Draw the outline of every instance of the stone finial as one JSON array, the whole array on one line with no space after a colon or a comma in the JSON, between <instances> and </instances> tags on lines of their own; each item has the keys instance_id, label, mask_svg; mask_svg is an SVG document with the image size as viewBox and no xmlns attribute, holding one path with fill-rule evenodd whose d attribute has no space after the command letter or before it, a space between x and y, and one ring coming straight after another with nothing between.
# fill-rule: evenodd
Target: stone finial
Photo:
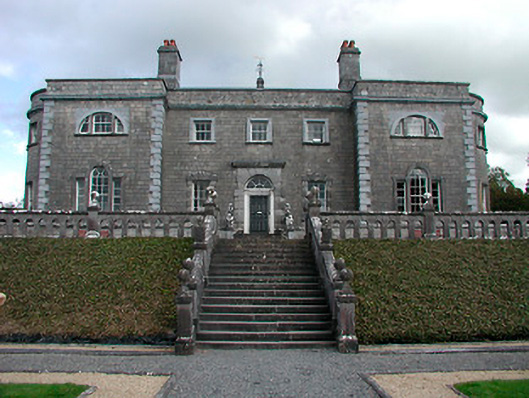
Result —
<instances>
[{"instance_id":1,"label":"stone finial","mask_svg":"<svg viewBox=\"0 0 529 398\"><path fill-rule=\"evenodd\" d=\"M3 306L7 298L7 297L4 293L0 293L0 307Z\"/></svg>"}]
</instances>

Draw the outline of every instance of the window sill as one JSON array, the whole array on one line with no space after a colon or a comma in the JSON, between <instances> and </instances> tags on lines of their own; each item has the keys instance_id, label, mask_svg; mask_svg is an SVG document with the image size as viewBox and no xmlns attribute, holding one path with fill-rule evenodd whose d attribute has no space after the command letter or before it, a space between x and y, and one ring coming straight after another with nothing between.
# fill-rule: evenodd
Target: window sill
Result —
<instances>
[{"instance_id":1,"label":"window sill","mask_svg":"<svg viewBox=\"0 0 529 398\"><path fill-rule=\"evenodd\" d=\"M206 144L216 144L216 141L189 141L189 144L196 144L200 145L204 144L208 145Z\"/></svg>"},{"instance_id":2,"label":"window sill","mask_svg":"<svg viewBox=\"0 0 529 398\"><path fill-rule=\"evenodd\" d=\"M254 144L261 145L271 145L274 143L271 141L246 141L246 144L250 144L250 145Z\"/></svg>"},{"instance_id":3,"label":"window sill","mask_svg":"<svg viewBox=\"0 0 529 398\"><path fill-rule=\"evenodd\" d=\"M314 146L330 146L330 142L327 141L323 142L317 142L307 141L303 141L303 145Z\"/></svg>"},{"instance_id":4,"label":"window sill","mask_svg":"<svg viewBox=\"0 0 529 398\"><path fill-rule=\"evenodd\" d=\"M445 138L442 136L406 136L390 135L390 138L393 139L418 139L435 140L439 140Z\"/></svg>"},{"instance_id":5,"label":"window sill","mask_svg":"<svg viewBox=\"0 0 529 398\"><path fill-rule=\"evenodd\" d=\"M88 134L76 133L73 135L76 137L122 137L130 135L127 133L92 133Z\"/></svg>"}]
</instances>

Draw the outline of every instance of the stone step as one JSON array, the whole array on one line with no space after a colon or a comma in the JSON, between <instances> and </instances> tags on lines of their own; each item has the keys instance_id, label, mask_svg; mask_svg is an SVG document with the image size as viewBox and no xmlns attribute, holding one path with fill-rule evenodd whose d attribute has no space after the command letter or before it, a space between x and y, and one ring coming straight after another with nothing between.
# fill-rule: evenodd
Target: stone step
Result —
<instances>
[{"instance_id":1,"label":"stone step","mask_svg":"<svg viewBox=\"0 0 529 398\"><path fill-rule=\"evenodd\" d=\"M324 292L319 287L309 290L303 289L238 289L229 290L225 289L214 289L209 285L204 292L204 297L234 297L232 296L241 297L324 297Z\"/></svg>"},{"instance_id":2,"label":"stone step","mask_svg":"<svg viewBox=\"0 0 529 398\"><path fill-rule=\"evenodd\" d=\"M312 260L310 258L302 257L279 257L253 256L255 257L247 256L243 256L239 257L233 256L226 256L212 259L212 264L278 264L301 265L305 265L310 264Z\"/></svg>"},{"instance_id":3,"label":"stone step","mask_svg":"<svg viewBox=\"0 0 529 398\"><path fill-rule=\"evenodd\" d=\"M205 321L232 322L277 322L281 321L286 322L291 321L324 322L326 321L331 322L332 318L330 313L252 313L210 313L202 312L199 316L200 322Z\"/></svg>"},{"instance_id":4,"label":"stone step","mask_svg":"<svg viewBox=\"0 0 529 398\"><path fill-rule=\"evenodd\" d=\"M277 305L269 304L202 304L201 309L201 313L238 313L265 314L302 313L309 314L322 313L326 314L330 311L326 303L325 305L319 304L295 305L275 304Z\"/></svg>"},{"instance_id":5,"label":"stone step","mask_svg":"<svg viewBox=\"0 0 529 398\"><path fill-rule=\"evenodd\" d=\"M318 276L316 270L304 269L290 269L286 270L281 268L277 269L272 268L270 269L257 269L253 271L251 267L241 268L243 269L235 268L217 269L216 267L212 267L209 271L209 276L247 276L251 277L268 276L284 276Z\"/></svg>"},{"instance_id":6,"label":"stone step","mask_svg":"<svg viewBox=\"0 0 529 398\"><path fill-rule=\"evenodd\" d=\"M210 271L222 272L226 272L235 270L248 271L269 271L273 270L290 271L298 271L303 270L310 273L315 273L316 269L307 265L306 263L299 264L281 263L215 263L210 266Z\"/></svg>"},{"instance_id":7,"label":"stone step","mask_svg":"<svg viewBox=\"0 0 529 398\"><path fill-rule=\"evenodd\" d=\"M330 340L302 341L277 341L273 342L269 341L209 341L206 340L202 341L197 341L197 347L201 349L228 349L232 350L237 349L296 349L319 348L331 348L336 346L336 342Z\"/></svg>"},{"instance_id":8,"label":"stone step","mask_svg":"<svg viewBox=\"0 0 529 398\"><path fill-rule=\"evenodd\" d=\"M326 305L326 301L325 297L252 297L230 296L204 296L202 299L202 305L277 305L292 306L321 305Z\"/></svg>"},{"instance_id":9,"label":"stone step","mask_svg":"<svg viewBox=\"0 0 529 398\"><path fill-rule=\"evenodd\" d=\"M327 330L303 331L273 331L269 332L251 331L197 331L197 339L207 341L234 341L238 342L245 341L270 341L274 342L281 341L308 341L329 340L333 340L333 330Z\"/></svg>"},{"instance_id":10,"label":"stone step","mask_svg":"<svg viewBox=\"0 0 529 398\"><path fill-rule=\"evenodd\" d=\"M329 321L279 321L275 322L255 321L208 321L200 320L200 331L219 331L223 332L228 331L233 331L270 332L299 331L313 331L330 330L333 324Z\"/></svg>"},{"instance_id":11,"label":"stone step","mask_svg":"<svg viewBox=\"0 0 529 398\"><path fill-rule=\"evenodd\" d=\"M231 290L235 291L250 290L311 290L321 289L321 286L319 282L272 282L268 281L260 282L214 282L210 279L207 286L207 289L214 290L227 290L228 292Z\"/></svg>"},{"instance_id":12,"label":"stone step","mask_svg":"<svg viewBox=\"0 0 529 398\"><path fill-rule=\"evenodd\" d=\"M261 276L247 275L242 276L234 275L210 275L208 278L208 283L257 283L267 284L282 283L319 283L319 277L316 275L310 275L306 276L300 275L259 275Z\"/></svg>"}]
</instances>

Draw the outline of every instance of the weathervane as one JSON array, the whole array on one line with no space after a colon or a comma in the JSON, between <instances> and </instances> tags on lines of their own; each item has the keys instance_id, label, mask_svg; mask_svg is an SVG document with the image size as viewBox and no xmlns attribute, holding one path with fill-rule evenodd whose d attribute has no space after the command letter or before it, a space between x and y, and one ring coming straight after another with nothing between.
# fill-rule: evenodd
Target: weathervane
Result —
<instances>
[{"instance_id":1,"label":"weathervane","mask_svg":"<svg viewBox=\"0 0 529 398\"><path fill-rule=\"evenodd\" d=\"M256 69L258 73L257 84L257 89L264 89L263 67L262 59L263 60L264 58L257 56L255 56L259 61L257 65L257 69Z\"/></svg>"}]
</instances>

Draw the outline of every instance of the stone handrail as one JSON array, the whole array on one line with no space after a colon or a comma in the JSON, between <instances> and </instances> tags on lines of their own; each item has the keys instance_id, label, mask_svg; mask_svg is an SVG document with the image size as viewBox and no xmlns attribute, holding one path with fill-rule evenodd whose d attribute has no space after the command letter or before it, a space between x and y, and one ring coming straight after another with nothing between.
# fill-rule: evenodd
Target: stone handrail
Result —
<instances>
[{"instance_id":1,"label":"stone handrail","mask_svg":"<svg viewBox=\"0 0 529 398\"><path fill-rule=\"evenodd\" d=\"M42 237L65 238L85 237L88 231L89 217L91 217L97 226L98 231L102 237L118 238L125 237L192 237L192 226L197 223L197 219L204 216L205 212L171 212L165 213L131 212L107 213L101 212L90 215L86 212L56 212L22 211L15 210L13 211L0 211L0 237Z\"/></svg>"},{"instance_id":2,"label":"stone handrail","mask_svg":"<svg viewBox=\"0 0 529 398\"><path fill-rule=\"evenodd\" d=\"M175 343L175 353L181 355L189 355L194 353L198 320L198 316L204 289L207 283L207 279L210 265L212 252L218 237L218 213L215 204L213 202L205 204L205 217L197 219L197 224L193 226L194 248L194 254L192 259L184 260L183 267L179 273L180 289L175 299L177 310L177 337Z\"/></svg>"},{"instance_id":3,"label":"stone handrail","mask_svg":"<svg viewBox=\"0 0 529 398\"><path fill-rule=\"evenodd\" d=\"M360 239L368 238L381 239L415 239L427 236L428 215L424 213L411 214L383 212L377 213L349 212L321 212L322 218L329 219L333 239L347 239L351 238ZM432 213L433 237L442 238L465 239L514 239L529 238L529 213L521 212L494 212L492 213Z\"/></svg>"},{"instance_id":4,"label":"stone handrail","mask_svg":"<svg viewBox=\"0 0 529 398\"><path fill-rule=\"evenodd\" d=\"M332 249L332 240L331 236L332 232L328 225L322 225L321 219L317 216L312 216L309 214L306 218L307 234L330 307L335 327L338 350L342 353L358 353L358 341L355 331L355 310L357 299L350 287L349 280L353 278L350 270L346 269L343 260L335 260Z\"/></svg>"}]
</instances>

